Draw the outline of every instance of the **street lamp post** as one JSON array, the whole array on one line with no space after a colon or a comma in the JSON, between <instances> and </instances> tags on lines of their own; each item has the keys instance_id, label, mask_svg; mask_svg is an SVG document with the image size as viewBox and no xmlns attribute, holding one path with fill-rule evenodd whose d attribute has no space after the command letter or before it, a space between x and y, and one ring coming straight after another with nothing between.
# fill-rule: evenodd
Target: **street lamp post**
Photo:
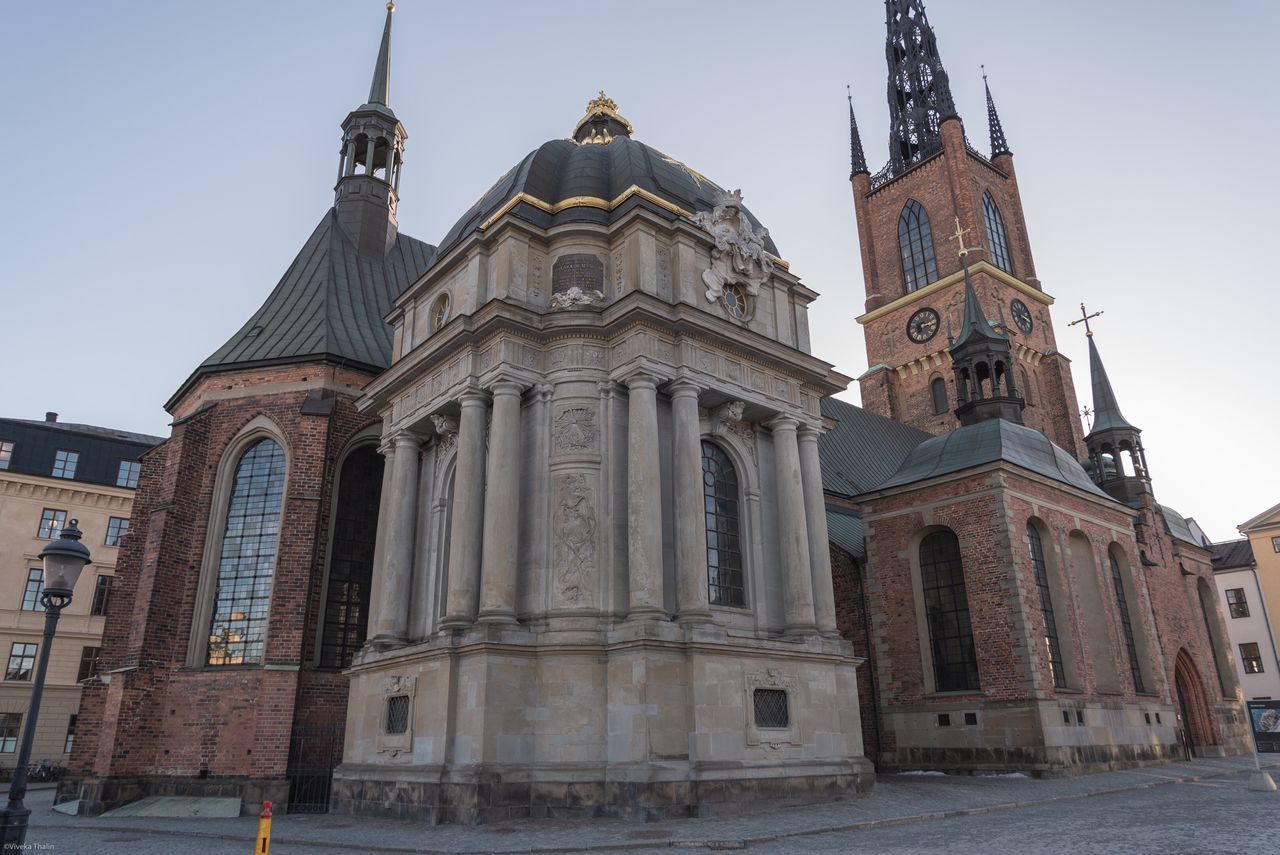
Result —
<instances>
[{"instance_id":1,"label":"street lamp post","mask_svg":"<svg viewBox=\"0 0 1280 855\"><path fill-rule=\"evenodd\" d=\"M52 642L61 612L71 601L74 588L83 568L90 562L89 549L79 542L82 534L77 527L78 521L73 519L62 531L60 537L46 546L40 554L43 564L43 587L41 602L45 609L43 640L40 648L29 707L24 723L20 747L9 795L8 805L0 812L0 844L6 852L24 845L30 811L23 803L27 788L27 772Z\"/></svg>"}]
</instances>

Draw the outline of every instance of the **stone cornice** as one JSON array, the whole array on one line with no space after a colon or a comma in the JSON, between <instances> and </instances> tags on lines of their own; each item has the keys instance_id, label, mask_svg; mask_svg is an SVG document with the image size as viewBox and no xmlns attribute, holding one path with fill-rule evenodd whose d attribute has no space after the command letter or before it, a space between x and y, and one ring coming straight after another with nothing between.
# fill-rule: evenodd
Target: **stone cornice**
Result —
<instances>
[{"instance_id":1,"label":"stone cornice","mask_svg":"<svg viewBox=\"0 0 1280 855\"><path fill-rule=\"evenodd\" d=\"M66 481L6 471L0 473L0 496L53 502L63 506L78 506L107 509L130 509L134 494L134 490L74 481Z\"/></svg>"},{"instance_id":2,"label":"stone cornice","mask_svg":"<svg viewBox=\"0 0 1280 855\"><path fill-rule=\"evenodd\" d=\"M909 293L856 318L858 324L863 325L938 293L963 280L964 273L961 269L924 287ZM985 273L1029 298L1044 305L1051 305L1055 302L1052 297L1000 269L983 259L970 266L970 274Z\"/></svg>"}]
</instances>

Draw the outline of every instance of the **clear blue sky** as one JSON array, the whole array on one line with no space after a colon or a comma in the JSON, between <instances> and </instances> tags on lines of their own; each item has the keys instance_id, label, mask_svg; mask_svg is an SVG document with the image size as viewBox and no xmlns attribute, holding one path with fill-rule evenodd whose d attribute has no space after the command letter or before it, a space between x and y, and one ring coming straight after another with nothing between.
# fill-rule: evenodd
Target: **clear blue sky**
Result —
<instances>
[{"instance_id":1,"label":"clear blue sky","mask_svg":"<svg viewBox=\"0 0 1280 855\"><path fill-rule=\"evenodd\" d=\"M0 79L7 115L6 205L0 207L1 413L34 419L53 409L66 419L167 435L163 403L198 363L233 333L269 292L332 200L341 118L365 99L384 12L381 0L262 2L6 3L0 37ZM1081 301L1106 311L1094 328L1125 414L1143 430L1158 497L1199 521L1216 540L1235 536L1234 526L1279 501L1277 352L1280 293L1272 264L1279 238L1274 49L1280 29L1280 5L1274 1L934 0L927 7L970 139L987 146L979 64L985 63L1016 161L1038 272L1055 308L1059 346L1073 361L1081 405L1089 403L1086 348L1080 327L1066 328ZM497 177L543 140L568 136L589 97L603 87L635 126L637 137L743 193L799 276L823 295L813 311L813 351L853 377L867 366L858 326L863 290L850 190L844 83L851 82L871 168L887 159L883 6L878 0L704 3L494 2L479 4L402 0L394 17L392 104L409 131L399 219L404 232L434 243Z\"/></svg>"}]
</instances>

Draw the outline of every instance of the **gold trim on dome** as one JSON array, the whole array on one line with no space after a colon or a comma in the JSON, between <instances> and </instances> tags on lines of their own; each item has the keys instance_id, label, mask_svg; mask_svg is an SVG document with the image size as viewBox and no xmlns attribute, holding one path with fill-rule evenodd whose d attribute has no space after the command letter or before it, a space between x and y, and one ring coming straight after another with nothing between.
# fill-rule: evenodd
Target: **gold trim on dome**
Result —
<instances>
[{"instance_id":1,"label":"gold trim on dome","mask_svg":"<svg viewBox=\"0 0 1280 855\"><path fill-rule=\"evenodd\" d=\"M634 129L630 122L618 112L618 108L616 102L606 96L602 89L597 96L588 102L586 115L576 124L571 136L575 138L581 128L597 115L604 115L614 119L624 126L629 137L634 133Z\"/></svg>"},{"instance_id":2,"label":"gold trim on dome","mask_svg":"<svg viewBox=\"0 0 1280 855\"><path fill-rule=\"evenodd\" d=\"M597 129L580 143L584 145L589 144L608 144L612 142L614 138L605 128Z\"/></svg>"},{"instance_id":3,"label":"gold trim on dome","mask_svg":"<svg viewBox=\"0 0 1280 855\"><path fill-rule=\"evenodd\" d=\"M937 293L958 282L963 280L963 271L957 271L924 287L909 293L856 318L857 323L864 325L899 309ZM969 267L970 274L984 272L1029 298L1045 305L1053 305L1054 298L1016 278L986 261L978 261Z\"/></svg>"}]
</instances>

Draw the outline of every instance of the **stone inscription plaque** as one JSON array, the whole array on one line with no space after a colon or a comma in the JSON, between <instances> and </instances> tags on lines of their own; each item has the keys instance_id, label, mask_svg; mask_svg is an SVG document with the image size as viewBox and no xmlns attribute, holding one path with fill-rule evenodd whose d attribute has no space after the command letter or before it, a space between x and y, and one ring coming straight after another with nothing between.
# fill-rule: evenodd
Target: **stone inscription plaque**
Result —
<instances>
[{"instance_id":1,"label":"stone inscription plaque","mask_svg":"<svg viewBox=\"0 0 1280 855\"><path fill-rule=\"evenodd\" d=\"M583 292L603 291L604 265L596 255L588 253L570 253L562 255L554 261L552 273L552 291L556 294L566 293L572 288L576 288Z\"/></svg>"}]
</instances>

